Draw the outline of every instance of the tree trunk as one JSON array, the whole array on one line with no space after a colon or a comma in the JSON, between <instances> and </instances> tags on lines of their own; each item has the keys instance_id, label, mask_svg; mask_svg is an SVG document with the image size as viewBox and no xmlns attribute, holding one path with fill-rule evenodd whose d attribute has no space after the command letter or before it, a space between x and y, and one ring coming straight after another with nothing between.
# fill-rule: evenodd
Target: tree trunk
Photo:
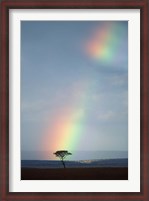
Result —
<instances>
[{"instance_id":1,"label":"tree trunk","mask_svg":"<svg viewBox=\"0 0 149 201\"><path fill-rule=\"evenodd\" d=\"M65 169L65 164L63 160L62 159L62 163Z\"/></svg>"}]
</instances>

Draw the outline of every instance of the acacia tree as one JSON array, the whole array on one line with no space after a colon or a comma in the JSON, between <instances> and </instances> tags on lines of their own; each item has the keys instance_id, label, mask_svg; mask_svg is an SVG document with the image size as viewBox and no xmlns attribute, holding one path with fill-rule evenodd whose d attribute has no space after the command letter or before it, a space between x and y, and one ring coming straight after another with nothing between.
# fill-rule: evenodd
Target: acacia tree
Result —
<instances>
[{"instance_id":1,"label":"acacia tree","mask_svg":"<svg viewBox=\"0 0 149 201\"><path fill-rule=\"evenodd\" d=\"M54 154L57 156L55 157L59 157L65 169L65 164L64 160L68 155L72 155L72 153L70 153L66 150L58 150L60 151L56 151Z\"/></svg>"}]
</instances>

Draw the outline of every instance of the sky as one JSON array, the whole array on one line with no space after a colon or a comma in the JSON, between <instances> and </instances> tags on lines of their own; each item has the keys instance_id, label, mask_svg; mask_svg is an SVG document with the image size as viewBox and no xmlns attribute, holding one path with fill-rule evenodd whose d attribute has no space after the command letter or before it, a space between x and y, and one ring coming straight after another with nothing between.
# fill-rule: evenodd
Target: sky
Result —
<instances>
[{"instance_id":1,"label":"sky","mask_svg":"<svg viewBox=\"0 0 149 201\"><path fill-rule=\"evenodd\" d=\"M52 153L58 150L68 150L74 153L78 151L128 151L128 23L125 21L22 21L21 24L21 151L29 154L32 152Z\"/></svg>"}]
</instances>

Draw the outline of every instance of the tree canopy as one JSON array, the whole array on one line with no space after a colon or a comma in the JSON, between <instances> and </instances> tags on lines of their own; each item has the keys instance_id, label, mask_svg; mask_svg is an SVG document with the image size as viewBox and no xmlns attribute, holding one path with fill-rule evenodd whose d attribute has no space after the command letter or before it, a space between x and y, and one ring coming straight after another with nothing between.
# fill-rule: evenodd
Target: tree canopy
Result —
<instances>
[{"instance_id":1,"label":"tree canopy","mask_svg":"<svg viewBox=\"0 0 149 201\"><path fill-rule=\"evenodd\" d=\"M72 153L71 153L66 150L60 150L58 151L57 151L53 154L55 154L57 158L58 156L61 160L64 167L65 169L65 165L64 160L68 155L72 155Z\"/></svg>"}]
</instances>

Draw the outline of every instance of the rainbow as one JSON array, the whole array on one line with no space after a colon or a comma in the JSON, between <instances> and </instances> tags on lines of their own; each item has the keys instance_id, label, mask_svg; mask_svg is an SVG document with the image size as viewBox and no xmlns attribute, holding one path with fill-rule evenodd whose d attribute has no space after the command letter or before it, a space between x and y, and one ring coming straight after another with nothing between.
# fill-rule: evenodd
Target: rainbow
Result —
<instances>
[{"instance_id":1,"label":"rainbow","mask_svg":"<svg viewBox=\"0 0 149 201\"><path fill-rule=\"evenodd\" d=\"M48 150L54 152L58 150L69 150L69 151L77 149L81 146L81 141L86 131L86 124L85 122L89 116L87 109L87 105L90 101L90 94L96 86L94 84L94 77L90 76L85 82L85 80L78 84L78 85L74 91L77 95L75 100L71 100L69 106L66 106L58 111L56 108L57 114L53 114L54 119L51 120L52 116L50 113L49 116L49 122L44 132L42 145L44 150ZM123 31L121 26L114 23L107 22L99 28L95 29L93 34L85 44L84 49L88 56L92 59L98 62L103 63L112 63L116 61L119 55L120 41L118 35Z\"/></svg>"},{"instance_id":2,"label":"rainbow","mask_svg":"<svg viewBox=\"0 0 149 201\"><path fill-rule=\"evenodd\" d=\"M120 33L121 35L123 31L123 27L118 24L108 22L103 24L102 27L96 29L86 43L84 48L86 53L89 57L89 58L93 59L93 60L104 64L113 62L117 60L119 55L120 46L121 40Z\"/></svg>"},{"instance_id":3,"label":"rainbow","mask_svg":"<svg viewBox=\"0 0 149 201\"><path fill-rule=\"evenodd\" d=\"M75 150L80 145L81 139L86 130L85 120L87 119L87 109L86 111L88 101L87 98L90 92L91 88L91 84L88 82L84 82L82 85L82 83L78 85L74 91L76 94L76 99L71 102L71 108L70 106L60 109L56 115L53 115L57 117L56 118L52 120L52 121L49 126L48 125L44 133L43 143L42 143L44 151L45 150L53 151L60 150L70 150L68 151Z\"/></svg>"}]
</instances>

